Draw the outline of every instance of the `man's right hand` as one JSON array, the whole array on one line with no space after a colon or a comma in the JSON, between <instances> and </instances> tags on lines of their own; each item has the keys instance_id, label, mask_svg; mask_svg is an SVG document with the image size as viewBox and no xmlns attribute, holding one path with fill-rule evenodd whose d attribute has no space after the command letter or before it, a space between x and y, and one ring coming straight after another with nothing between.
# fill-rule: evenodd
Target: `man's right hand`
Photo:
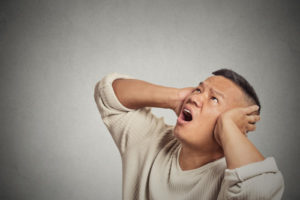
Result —
<instances>
[{"instance_id":1,"label":"man's right hand","mask_svg":"<svg viewBox=\"0 0 300 200\"><path fill-rule=\"evenodd\" d=\"M185 100L188 95L192 93L192 91L196 88L192 87L188 87L184 88L178 89L178 93L177 97L178 95L177 102L176 100L173 108L173 109L177 116L181 115L180 114L181 109Z\"/></svg>"}]
</instances>

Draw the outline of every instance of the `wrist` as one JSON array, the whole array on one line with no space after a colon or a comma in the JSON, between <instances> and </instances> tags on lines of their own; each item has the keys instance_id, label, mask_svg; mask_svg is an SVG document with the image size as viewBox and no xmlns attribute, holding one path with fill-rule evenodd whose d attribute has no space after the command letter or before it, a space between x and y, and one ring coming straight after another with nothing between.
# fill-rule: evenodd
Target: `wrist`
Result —
<instances>
[{"instance_id":1,"label":"wrist","mask_svg":"<svg viewBox=\"0 0 300 200\"><path fill-rule=\"evenodd\" d=\"M238 132L239 132L239 130L235 123L232 120L228 119L221 118L218 122L218 126L216 138L217 142L223 147L226 143L226 139L227 141L233 135Z\"/></svg>"},{"instance_id":2,"label":"wrist","mask_svg":"<svg viewBox=\"0 0 300 200\"><path fill-rule=\"evenodd\" d=\"M166 102L168 106L168 108L173 110L173 111L177 113L178 109L178 106L179 108L181 103L180 94L180 89L176 88L171 88L170 92L168 96L167 102Z\"/></svg>"}]
</instances>

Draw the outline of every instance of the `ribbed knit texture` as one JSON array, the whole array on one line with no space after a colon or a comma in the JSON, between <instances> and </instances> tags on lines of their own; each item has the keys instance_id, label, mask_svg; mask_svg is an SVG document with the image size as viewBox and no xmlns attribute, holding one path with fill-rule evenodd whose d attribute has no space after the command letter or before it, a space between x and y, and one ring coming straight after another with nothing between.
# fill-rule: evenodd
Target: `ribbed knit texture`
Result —
<instances>
[{"instance_id":1,"label":"ribbed knit texture","mask_svg":"<svg viewBox=\"0 0 300 200\"><path fill-rule=\"evenodd\" d=\"M112 83L115 79L122 78L133 78L127 75L114 73L105 76L102 80L98 82L95 88L95 100L104 123L107 127L113 138L120 152L122 158L123 174L123 189L122 195L124 200L132 200L136 199L141 200L147 199L152 200L209 200L234 199L238 200L243 199L255 200L266 199L281 199L284 187L283 177L277 167L274 158L270 157L260 162L254 163L232 170L226 169L226 163L224 158L214 161L196 169L183 171L180 167L178 162L178 158L181 148L180 142L173 135L173 126L167 125L162 118L158 118L151 113L151 108L133 109L127 108L120 103L117 98L112 87Z\"/></svg>"}]
</instances>

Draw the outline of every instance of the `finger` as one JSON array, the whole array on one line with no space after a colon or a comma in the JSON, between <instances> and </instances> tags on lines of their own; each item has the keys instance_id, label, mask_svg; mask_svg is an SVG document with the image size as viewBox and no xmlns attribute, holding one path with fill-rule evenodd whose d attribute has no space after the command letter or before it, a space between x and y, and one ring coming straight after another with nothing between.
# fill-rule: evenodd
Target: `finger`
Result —
<instances>
[{"instance_id":1,"label":"finger","mask_svg":"<svg viewBox=\"0 0 300 200\"><path fill-rule=\"evenodd\" d=\"M250 131L252 131L256 130L256 125L252 124L248 124L247 127L247 132Z\"/></svg>"},{"instance_id":2,"label":"finger","mask_svg":"<svg viewBox=\"0 0 300 200\"><path fill-rule=\"evenodd\" d=\"M250 114L254 112L259 110L259 106L255 105L251 105L253 106L249 106L244 109L244 110L246 114Z\"/></svg>"},{"instance_id":3,"label":"finger","mask_svg":"<svg viewBox=\"0 0 300 200\"><path fill-rule=\"evenodd\" d=\"M247 116L247 118L248 122L253 124L260 120L260 116L258 115L251 115Z\"/></svg>"}]
</instances>

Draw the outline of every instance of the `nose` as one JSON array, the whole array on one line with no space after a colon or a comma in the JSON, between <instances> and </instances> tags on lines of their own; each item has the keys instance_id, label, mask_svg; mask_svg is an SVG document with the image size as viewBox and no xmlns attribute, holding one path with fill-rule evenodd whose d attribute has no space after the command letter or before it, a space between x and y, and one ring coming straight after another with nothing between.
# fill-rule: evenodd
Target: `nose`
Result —
<instances>
[{"instance_id":1,"label":"nose","mask_svg":"<svg viewBox=\"0 0 300 200\"><path fill-rule=\"evenodd\" d=\"M195 106L200 108L201 107L202 107L204 98L203 95L204 94L198 94L196 95L192 95L189 100L189 103L191 103L195 105Z\"/></svg>"}]
</instances>

